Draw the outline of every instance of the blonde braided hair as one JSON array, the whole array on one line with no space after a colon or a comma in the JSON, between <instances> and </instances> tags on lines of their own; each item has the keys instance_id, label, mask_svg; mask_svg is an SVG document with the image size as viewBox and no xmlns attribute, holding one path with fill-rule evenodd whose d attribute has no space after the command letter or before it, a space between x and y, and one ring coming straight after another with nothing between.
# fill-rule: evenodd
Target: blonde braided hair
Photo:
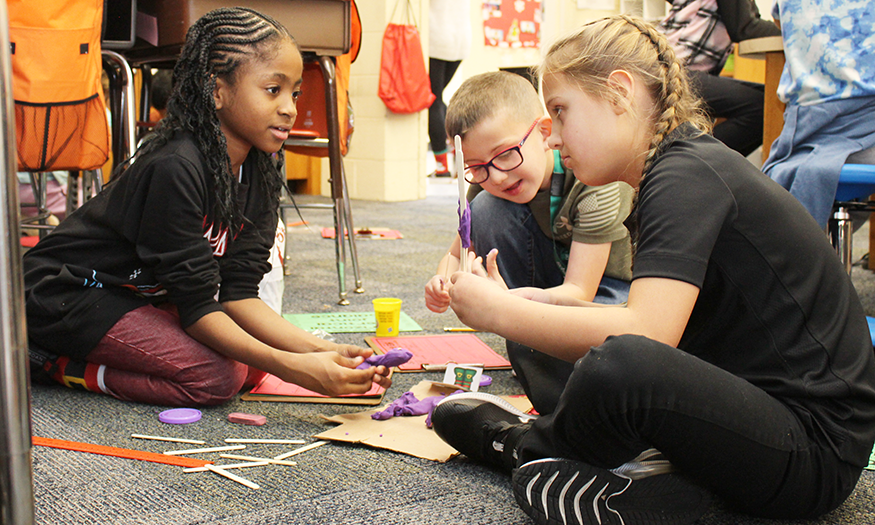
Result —
<instances>
[{"instance_id":1,"label":"blonde braided hair","mask_svg":"<svg viewBox=\"0 0 875 525\"><path fill-rule=\"evenodd\" d=\"M645 116L651 123L652 136L649 148L645 155L643 173L647 172L668 132L684 122L689 122L704 133L710 132L711 122L702 109L700 100L690 89L684 67L678 60L667 39L652 25L639 18L623 15L616 15L589 23L554 43L550 48L537 71L540 78L550 75L563 74L589 95L626 106L629 111L634 110L614 85L608 81L610 74L617 70L627 71L642 82L654 104L651 114Z\"/></svg>"}]
</instances>

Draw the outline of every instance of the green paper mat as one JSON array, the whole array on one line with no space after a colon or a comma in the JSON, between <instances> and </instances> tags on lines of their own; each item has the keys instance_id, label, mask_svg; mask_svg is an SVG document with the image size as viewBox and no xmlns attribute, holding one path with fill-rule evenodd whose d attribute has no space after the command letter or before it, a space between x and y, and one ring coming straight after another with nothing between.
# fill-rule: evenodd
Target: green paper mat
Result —
<instances>
[{"instance_id":1,"label":"green paper mat","mask_svg":"<svg viewBox=\"0 0 875 525\"><path fill-rule=\"evenodd\" d=\"M283 317L293 324L306 331L311 332L320 329L330 333L374 333L376 329L376 320L373 312L332 312L330 313L304 314L284 314ZM399 332L421 331L422 327L402 310L399 321Z\"/></svg>"}]
</instances>

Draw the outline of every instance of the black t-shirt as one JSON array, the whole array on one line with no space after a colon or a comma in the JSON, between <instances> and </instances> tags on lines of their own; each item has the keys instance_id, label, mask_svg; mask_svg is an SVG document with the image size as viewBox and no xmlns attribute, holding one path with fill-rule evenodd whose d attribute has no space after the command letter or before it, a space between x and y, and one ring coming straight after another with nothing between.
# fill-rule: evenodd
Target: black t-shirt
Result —
<instances>
[{"instance_id":1,"label":"black t-shirt","mask_svg":"<svg viewBox=\"0 0 875 525\"><path fill-rule=\"evenodd\" d=\"M856 465L866 466L875 436L875 360L865 315L851 282L822 230L797 200L736 153L708 135L698 135L691 126L682 126L669 135L669 141L642 181L635 215L638 230L632 278L661 277L688 282L700 288L700 293L678 348L747 380L791 407L820 444L832 447L841 458Z\"/></svg>"},{"instance_id":2,"label":"black t-shirt","mask_svg":"<svg viewBox=\"0 0 875 525\"><path fill-rule=\"evenodd\" d=\"M183 132L152 153L138 159L122 175L66 219L24 256L25 295L28 331L31 347L83 359L123 314L146 304L169 301L176 306L184 328L208 313L221 310L220 302L257 297L260 280L270 268L268 257L275 235L278 211L269 209L253 154L245 161L236 197L245 218L242 228L235 234L213 221L214 193L212 178L207 174L203 158L192 137Z\"/></svg>"}]
</instances>

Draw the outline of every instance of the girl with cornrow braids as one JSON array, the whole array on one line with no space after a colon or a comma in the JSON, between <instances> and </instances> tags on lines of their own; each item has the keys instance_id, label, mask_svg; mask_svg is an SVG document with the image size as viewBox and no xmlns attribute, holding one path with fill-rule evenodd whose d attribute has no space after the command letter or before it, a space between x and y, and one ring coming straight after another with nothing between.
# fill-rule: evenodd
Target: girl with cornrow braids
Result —
<instances>
[{"instance_id":1,"label":"girl with cornrow braids","mask_svg":"<svg viewBox=\"0 0 875 525\"><path fill-rule=\"evenodd\" d=\"M638 191L637 203L627 223L637 239L628 303L619 307L558 301L544 290L537 295L508 292L494 282L498 275L493 263L451 276L451 306L466 326L491 332L575 364L553 412L536 416L521 413L493 396L478 393L451 395L436 407L432 420L437 434L468 457L510 471L516 501L536 523L666 524L695 522L715 496L734 509L757 516L782 519L815 518L838 507L853 490L875 442L875 358L864 313L849 278L816 222L791 195L760 173L753 165L710 135L679 64L664 37L641 19L616 16L590 23L552 45L539 68L546 107L554 122L549 141L578 179L589 186L623 180Z\"/></svg>"},{"instance_id":2,"label":"girl with cornrow braids","mask_svg":"<svg viewBox=\"0 0 875 525\"><path fill-rule=\"evenodd\" d=\"M218 405L269 373L322 394L366 393L376 383L387 388L391 384L385 367L355 368L371 355L370 349L324 341L287 322L258 297L258 285L270 267L268 257L277 225L283 145L296 118L303 64L296 42L283 26L269 17L247 8L222 8L207 13L190 28L173 74L173 86L165 116L152 136L117 172L103 191L71 215L24 256L26 309L32 372L35 379L60 382L66 386L101 392L123 400L170 406Z\"/></svg>"}]
</instances>

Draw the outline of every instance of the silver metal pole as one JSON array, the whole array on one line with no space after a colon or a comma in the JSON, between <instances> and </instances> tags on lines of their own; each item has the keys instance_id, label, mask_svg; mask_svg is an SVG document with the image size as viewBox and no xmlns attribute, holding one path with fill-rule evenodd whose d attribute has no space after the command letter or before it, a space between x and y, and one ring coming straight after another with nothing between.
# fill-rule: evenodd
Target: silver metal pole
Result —
<instances>
[{"instance_id":1,"label":"silver metal pole","mask_svg":"<svg viewBox=\"0 0 875 525\"><path fill-rule=\"evenodd\" d=\"M342 157L340 143L340 127L337 103L337 92L335 64L332 58L327 56L319 56L318 60L321 66L325 88L327 128L330 139L328 143L331 191L334 209L336 262L339 285L339 305L349 305L346 288L345 265L345 228L344 187L344 175L342 171ZM355 232L350 231L349 235L352 240Z\"/></svg>"},{"instance_id":2,"label":"silver metal pole","mask_svg":"<svg viewBox=\"0 0 875 525\"><path fill-rule=\"evenodd\" d=\"M130 157L136 149L136 128L137 124L135 102L135 94L133 74L132 70L127 60L121 54L108 50L102 50L102 56L110 60L119 69L123 83L121 94L121 109L122 115L117 116L113 114L113 118L120 119L123 132L121 138L124 149L123 154L124 158L115 160L116 163L120 163Z\"/></svg>"},{"instance_id":3,"label":"silver metal pole","mask_svg":"<svg viewBox=\"0 0 875 525\"><path fill-rule=\"evenodd\" d=\"M0 285L0 499L0 523L12 525L32 525L34 521L34 505L31 454L30 397L23 291L22 257L18 227L18 196L16 172L17 162L16 156L11 64L9 48L8 14L6 2L0 2L0 114L2 144L0 148L0 168L4 171L0 194Z\"/></svg>"}]
</instances>

